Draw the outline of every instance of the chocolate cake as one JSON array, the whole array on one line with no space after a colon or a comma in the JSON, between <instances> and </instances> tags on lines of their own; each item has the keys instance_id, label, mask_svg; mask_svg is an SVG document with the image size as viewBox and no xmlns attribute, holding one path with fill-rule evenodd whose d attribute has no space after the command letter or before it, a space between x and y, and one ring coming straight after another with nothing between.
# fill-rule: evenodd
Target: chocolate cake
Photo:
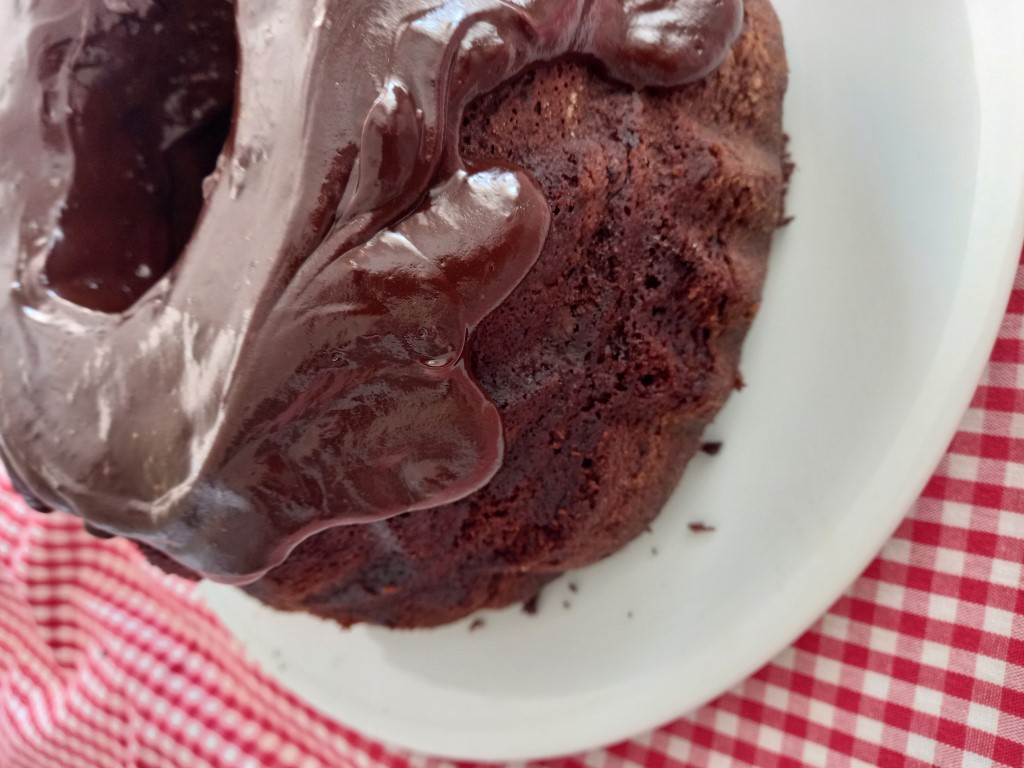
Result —
<instances>
[{"instance_id":1,"label":"chocolate cake","mask_svg":"<svg viewBox=\"0 0 1024 768\"><path fill-rule=\"evenodd\" d=\"M739 382L740 347L758 306L772 233L780 222L787 169L781 115L787 72L779 26L767 0L631 3L614 0L327 2L288 4L186 0L176 4L80 0L48 18L21 18L25 49L0 117L0 192L0 270L13 288L0 298L0 452L19 488L36 507L78 513L95 531L136 539L153 561L172 571L235 583L275 608L307 611L342 622L418 628L452 621L479 609L528 600L559 573L606 557L645 529L700 446L703 430Z\"/></svg>"}]
</instances>

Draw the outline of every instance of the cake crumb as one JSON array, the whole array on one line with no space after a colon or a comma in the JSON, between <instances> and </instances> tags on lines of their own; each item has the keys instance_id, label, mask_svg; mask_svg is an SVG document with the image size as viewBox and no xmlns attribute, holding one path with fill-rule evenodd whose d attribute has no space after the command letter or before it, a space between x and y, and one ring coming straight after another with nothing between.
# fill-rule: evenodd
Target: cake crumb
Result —
<instances>
[{"instance_id":1,"label":"cake crumb","mask_svg":"<svg viewBox=\"0 0 1024 768\"><path fill-rule=\"evenodd\" d=\"M469 631L474 632L484 627L485 625L485 620L481 618L475 618L469 626Z\"/></svg>"},{"instance_id":2,"label":"cake crumb","mask_svg":"<svg viewBox=\"0 0 1024 768\"><path fill-rule=\"evenodd\" d=\"M630 610L627 614L627 618L631 620L634 616L633 612L631 611Z\"/></svg>"},{"instance_id":3,"label":"cake crumb","mask_svg":"<svg viewBox=\"0 0 1024 768\"><path fill-rule=\"evenodd\" d=\"M568 610L571 606L571 602L567 600L563 600L562 604L564 609Z\"/></svg>"},{"instance_id":4,"label":"cake crumb","mask_svg":"<svg viewBox=\"0 0 1024 768\"><path fill-rule=\"evenodd\" d=\"M651 552L652 556L658 556L659 552L658 548L656 547L652 547Z\"/></svg>"},{"instance_id":5,"label":"cake crumb","mask_svg":"<svg viewBox=\"0 0 1024 768\"><path fill-rule=\"evenodd\" d=\"M568 585L569 590L573 593L577 593L578 591L578 586L575 582L570 582Z\"/></svg>"},{"instance_id":6,"label":"cake crumb","mask_svg":"<svg viewBox=\"0 0 1024 768\"><path fill-rule=\"evenodd\" d=\"M713 526L708 525L702 522L691 522L688 526L691 531L695 533L706 533L713 532L717 529Z\"/></svg>"},{"instance_id":7,"label":"cake crumb","mask_svg":"<svg viewBox=\"0 0 1024 768\"><path fill-rule=\"evenodd\" d=\"M706 442L701 447L701 451L710 456L717 456L721 451L723 446L723 442Z\"/></svg>"},{"instance_id":8,"label":"cake crumb","mask_svg":"<svg viewBox=\"0 0 1024 768\"><path fill-rule=\"evenodd\" d=\"M523 604L523 612L529 615L536 615L539 608L539 592Z\"/></svg>"}]
</instances>

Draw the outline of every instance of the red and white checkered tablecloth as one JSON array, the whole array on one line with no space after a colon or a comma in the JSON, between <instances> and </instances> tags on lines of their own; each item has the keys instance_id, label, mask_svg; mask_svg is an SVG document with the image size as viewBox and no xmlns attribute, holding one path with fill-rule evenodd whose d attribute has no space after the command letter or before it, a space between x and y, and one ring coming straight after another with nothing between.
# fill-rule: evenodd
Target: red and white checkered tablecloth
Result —
<instances>
[{"instance_id":1,"label":"red and white checkered tablecloth","mask_svg":"<svg viewBox=\"0 0 1024 768\"><path fill-rule=\"evenodd\" d=\"M873 564L821 620L787 650L744 683L694 713L656 731L608 749L545 764L558 767L751 765L757 767L1024 766L1024 259L1006 318L983 380L947 454L913 510ZM125 542L93 540L71 517L30 513L0 479L0 768L116 768L425 766L445 763L387 750L313 711L244 659L238 644L198 600L191 584L156 572Z\"/></svg>"}]
</instances>

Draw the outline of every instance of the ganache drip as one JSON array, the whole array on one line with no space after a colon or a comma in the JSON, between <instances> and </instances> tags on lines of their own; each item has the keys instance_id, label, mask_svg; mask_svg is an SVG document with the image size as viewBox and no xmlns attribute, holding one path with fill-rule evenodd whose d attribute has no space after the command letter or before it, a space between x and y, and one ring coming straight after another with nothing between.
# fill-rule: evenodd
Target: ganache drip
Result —
<instances>
[{"instance_id":1,"label":"ganache drip","mask_svg":"<svg viewBox=\"0 0 1024 768\"><path fill-rule=\"evenodd\" d=\"M43 0L6 6L0 57L0 148L0 329L0 452L20 490L37 506L72 511L95 529L144 541L205 576L237 585L255 580L285 559L300 541L325 527L373 521L458 500L485 485L501 465L503 445L500 416L466 368L463 352L475 325L508 296L535 262L546 238L550 212L535 183L520 169L463 160L457 151L461 115L468 102L536 64L570 55L589 57L612 78L636 87L681 85L702 78L719 65L742 27L742 0L237 0L178 0Z\"/></svg>"}]
</instances>

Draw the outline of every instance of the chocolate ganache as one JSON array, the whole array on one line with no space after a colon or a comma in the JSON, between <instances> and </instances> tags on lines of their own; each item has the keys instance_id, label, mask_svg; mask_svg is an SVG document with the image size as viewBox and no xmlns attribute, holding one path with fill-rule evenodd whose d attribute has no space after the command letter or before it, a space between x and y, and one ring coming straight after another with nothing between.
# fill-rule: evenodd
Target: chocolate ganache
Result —
<instances>
[{"instance_id":1,"label":"chocolate ganache","mask_svg":"<svg viewBox=\"0 0 1024 768\"><path fill-rule=\"evenodd\" d=\"M529 271L545 241L550 215L539 189L523 171L458 155L458 130L466 103L540 62L572 55L591 59L612 78L633 86L677 86L703 77L718 65L742 27L741 0L287 0L42 0L5 5L0 98L0 453L18 487L35 506L73 511L95 529L143 541L209 578L242 585L281 563L301 540L326 527L372 521L457 500L485 485L501 464L503 445L499 413L474 381L462 357L469 333Z\"/></svg>"}]
</instances>

